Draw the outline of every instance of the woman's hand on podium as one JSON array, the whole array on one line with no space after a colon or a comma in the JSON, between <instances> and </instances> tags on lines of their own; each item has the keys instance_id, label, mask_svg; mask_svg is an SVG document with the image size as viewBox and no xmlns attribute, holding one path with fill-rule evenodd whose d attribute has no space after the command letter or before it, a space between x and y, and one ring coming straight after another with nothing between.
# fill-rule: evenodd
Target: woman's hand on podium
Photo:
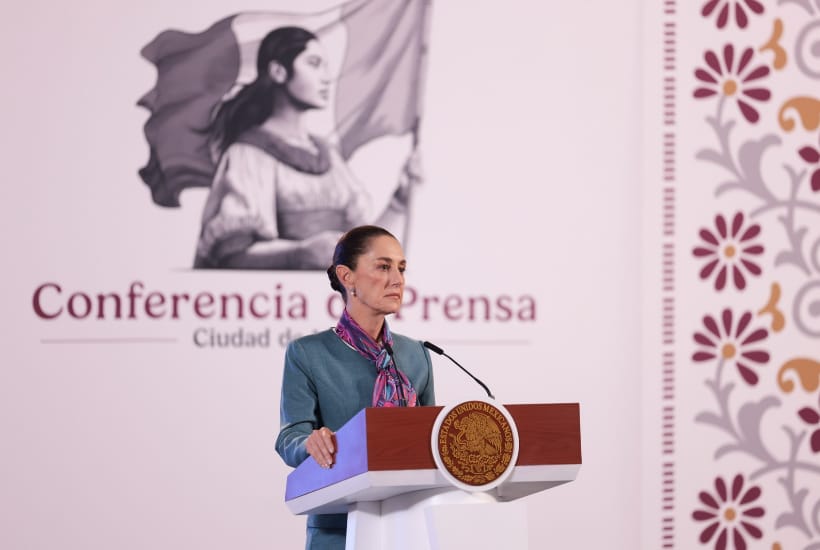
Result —
<instances>
[{"instance_id":1,"label":"woman's hand on podium","mask_svg":"<svg viewBox=\"0 0 820 550\"><path fill-rule=\"evenodd\" d=\"M309 455L323 468L327 469L331 467L334 461L335 448L334 433L326 427L323 427L318 430L314 430L308 437L305 443L306 449Z\"/></svg>"}]
</instances>

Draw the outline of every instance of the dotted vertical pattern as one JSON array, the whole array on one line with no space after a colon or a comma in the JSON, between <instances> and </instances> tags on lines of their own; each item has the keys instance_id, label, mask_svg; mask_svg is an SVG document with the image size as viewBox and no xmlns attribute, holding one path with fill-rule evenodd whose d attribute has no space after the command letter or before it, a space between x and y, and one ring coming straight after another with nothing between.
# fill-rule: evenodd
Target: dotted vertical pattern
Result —
<instances>
[{"instance_id":1,"label":"dotted vertical pattern","mask_svg":"<svg viewBox=\"0 0 820 550\"><path fill-rule=\"evenodd\" d=\"M675 544L674 501L675 493L674 477L675 393L675 355L674 351L675 307L674 291L675 287L675 189L676 173L675 169L676 139L675 123L676 113L676 0L663 0L663 113L662 158L662 255L662 285L661 298L662 302L661 361L662 369L661 386L661 449L662 453L661 472L661 548L672 549Z\"/></svg>"}]
</instances>

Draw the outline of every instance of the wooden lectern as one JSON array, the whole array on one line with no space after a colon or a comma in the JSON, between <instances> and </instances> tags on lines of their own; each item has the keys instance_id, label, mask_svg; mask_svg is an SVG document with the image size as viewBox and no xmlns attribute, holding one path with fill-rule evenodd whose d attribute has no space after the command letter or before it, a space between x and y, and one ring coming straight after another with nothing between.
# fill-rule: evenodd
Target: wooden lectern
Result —
<instances>
[{"instance_id":1,"label":"wooden lectern","mask_svg":"<svg viewBox=\"0 0 820 550\"><path fill-rule=\"evenodd\" d=\"M431 447L431 435L436 418L443 407L381 408L364 408L336 433L337 446L336 461L330 470L321 469L314 460L307 459L288 476L285 501L293 514L349 513L347 549L362 550L396 548L443 550L447 548L492 548L501 541L505 549L526 548L526 510L523 503L512 504L516 499L574 480L581 465L579 404L522 404L505 406L515 421L519 438L518 456L512 471L502 484L484 493L468 493L457 488L437 470ZM516 525L520 533L510 537ZM492 505L476 507L477 502Z\"/></svg>"}]
</instances>

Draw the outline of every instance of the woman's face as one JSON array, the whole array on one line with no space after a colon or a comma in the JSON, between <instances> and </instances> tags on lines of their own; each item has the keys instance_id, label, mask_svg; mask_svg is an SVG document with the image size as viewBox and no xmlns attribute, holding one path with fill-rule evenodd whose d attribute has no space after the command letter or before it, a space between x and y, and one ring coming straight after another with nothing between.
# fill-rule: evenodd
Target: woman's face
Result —
<instances>
[{"instance_id":1,"label":"woman's face","mask_svg":"<svg viewBox=\"0 0 820 550\"><path fill-rule=\"evenodd\" d=\"M294 60L292 73L290 79L286 82L285 87L291 99L304 108L323 108L327 106L330 94L330 77L326 55L321 45L315 40L311 40L307 44L305 49Z\"/></svg>"},{"instance_id":2,"label":"woman's face","mask_svg":"<svg viewBox=\"0 0 820 550\"><path fill-rule=\"evenodd\" d=\"M401 246L396 239L383 235L372 239L368 251L358 257L355 271L349 272L345 278L346 287L355 289L356 296L348 295L349 305L363 313L386 315L397 312L401 306L405 281L406 260Z\"/></svg>"}]
</instances>

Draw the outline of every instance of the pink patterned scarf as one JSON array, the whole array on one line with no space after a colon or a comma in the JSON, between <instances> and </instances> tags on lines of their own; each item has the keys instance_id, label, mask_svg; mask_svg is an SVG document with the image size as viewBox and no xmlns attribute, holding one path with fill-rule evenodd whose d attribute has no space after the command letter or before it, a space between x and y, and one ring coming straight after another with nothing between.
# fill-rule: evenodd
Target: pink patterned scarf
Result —
<instances>
[{"instance_id":1,"label":"pink patterned scarf","mask_svg":"<svg viewBox=\"0 0 820 550\"><path fill-rule=\"evenodd\" d=\"M417 402L416 392L406 375L397 368L392 357L388 352L388 348L392 350L393 338L385 319L382 331L382 341L387 345L380 345L369 336L349 315L346 309L334 330L341 340L367 359L374 362L377 370L377 377L374 387L372 403L372 407L416 406Z\"/></svg>"}]
</instances>

